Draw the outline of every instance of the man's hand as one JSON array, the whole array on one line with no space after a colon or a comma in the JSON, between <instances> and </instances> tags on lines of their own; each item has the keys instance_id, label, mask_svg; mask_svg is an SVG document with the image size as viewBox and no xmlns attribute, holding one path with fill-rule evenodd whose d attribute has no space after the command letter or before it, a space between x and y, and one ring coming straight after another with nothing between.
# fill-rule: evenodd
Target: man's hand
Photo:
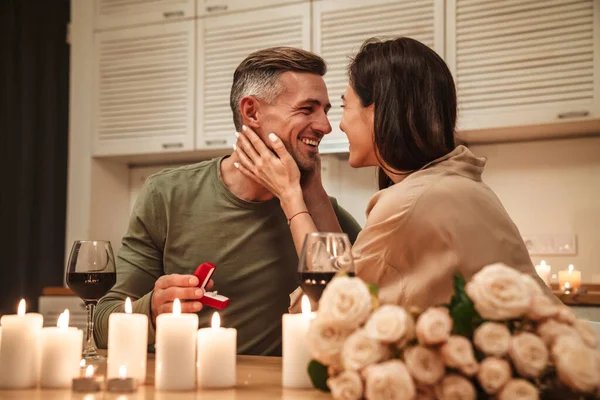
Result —
<instances>
[{"instance_id":1,"label":"man's hand","mask_svg":"<svg viewBox=\"0 0 600 400\"><path fill-rule=\"evenodd\" d=\"M162 276L155 282L154 291L151 302L152 320L155 321L157 316L163 313L172 313L173 302L177 297L181 302L181 313L195 313L202 309L202 305L198 300L204 296L204 290L198 287L199 282L197 277L193 275L170 274ZM207 285L207 289L211 289L214 283L211 279Z\"/></svg>"}]
</instances>

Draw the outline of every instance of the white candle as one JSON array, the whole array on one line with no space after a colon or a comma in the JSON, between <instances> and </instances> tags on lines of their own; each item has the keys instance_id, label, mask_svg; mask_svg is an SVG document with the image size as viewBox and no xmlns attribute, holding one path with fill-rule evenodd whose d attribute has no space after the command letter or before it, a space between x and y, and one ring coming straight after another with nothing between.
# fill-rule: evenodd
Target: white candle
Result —
<instances>
[{"instance_id":1,"label":"white candle","mask_svg":"<svg viewBox=\"0 0 600 400\"><path fill-rule=\"evenodd\" d=\"M546 264L545 260L541 260L540 264L536 265L535 269L537 273L540 277L546 284L546 285L550 286L551 266Z\"/></svg>"},{"instance_id":2,"label":"white candle","mask_svg":"<svg viewBox=\"0 0 600 400\"><path fill-rule=\"evenodd\" d=\"M145 383L146 375L147 344L148 328L148 319L146 315L142 314L133 314L131 300L127 298L125 304L125 313L110 313L109 320L108 353L107 366L107 379L119 377L119 370L121 366L125 366L128 377L136 378L141 386Z\"/></svg>"},{"instance_id":3,"label":"white candle","mask_svg":"<svg viewBox=\"0 0 600 400\"><path fill-rule=\"evenodd\" d=\"M198 329L198 316L194 314L181 314L181 307L179 299L175 299L172 314L160 314L156 320L156 340L155 385L158 390L167 390L174 391L195 390L196 333Z\"/></svg>"},{"instance_id":4,"label":"white candle","mask_svg":"<svg viewBox=\"0 0 600 400\"><path fill-rule=\"evenodd\" d=\"M40 338L43 321L42 315L35 313L25 313L25 300L20 301L17 315L5 315L1 317L0 324L3 328L2 337L2 346L0 350L0 388L13 389L22 389L35 387L39 381L40 363Z\"/></svg>"},{"instance_id":5,"label":"white candle","mask_svg":"<svg viewBox=\"0 0 600 400\"><path fill-rule=\"evenodd\" d=\"M310 303L305 294L302 299L302 314L283 314L283 349L282 353L283 359L282 382L283 387L292 388L312 388L312 384L307 371L308 365L311 359L307 344L307 333L310 323L314 316L310 309Z\"/></svg>"},{"instance_id":6,"label":"white candle","mask_svg":"<svg viewBox=\"0 0 600 400\"><path fill-rule=\"evenodd\" d=\"M236 378L236 354L237 330L232 328L221 328L219 314L215 312L212 318L211 328L204 328L199 330L197 334L197 348L198 352L197 363L197 381L199 387L210 388L227 388L235 386Z\"/></svg>"},{"instance_id":7,"label":"white candle","mask_svg":"<svg viewBox=\"0 0 600 400\"><path fill-rule=\"evenodd\" d=\"M43 388L66 388L71 386L73 378L79 376L80 372L80 361L83 338L83 332L79 329L73 327L69 328L69 311L65 310L58 319L57 327L48 327L42 329L41 338L42 343L40 385Z\"/></svg>"}]
</instances>

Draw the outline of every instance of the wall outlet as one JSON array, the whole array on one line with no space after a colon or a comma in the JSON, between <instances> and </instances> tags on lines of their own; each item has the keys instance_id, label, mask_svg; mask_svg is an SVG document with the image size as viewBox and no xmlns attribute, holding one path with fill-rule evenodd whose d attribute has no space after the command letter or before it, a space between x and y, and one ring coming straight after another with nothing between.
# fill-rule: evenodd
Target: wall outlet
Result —
<instances>
[{"instance_id":1,"label":"wall outlet","mask_svg":"<svg viewBox=\"0 0 600 400\"><path fill-rule=\"evenodd\" d=\"M577 255L577 249L576 234L532 234L530 235L522 235L530 255Z\"/></svg>"}]
</instances>

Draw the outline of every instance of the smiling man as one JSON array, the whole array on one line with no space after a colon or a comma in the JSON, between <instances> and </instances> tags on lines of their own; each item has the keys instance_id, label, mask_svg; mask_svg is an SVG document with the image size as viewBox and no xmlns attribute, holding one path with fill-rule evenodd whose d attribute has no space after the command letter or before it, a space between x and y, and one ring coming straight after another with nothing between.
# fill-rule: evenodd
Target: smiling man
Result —
<instances>
[{"instance_id":1,"label":"smiling man","mask_svg":"<svg viewBox=\"0 0 600 400\"><path fill-rule=\"evenodd\" d=\"M171 311L174 298L182 300L182 312L198 312L201 327L209 326L213 310L202 307L199 300L203 293L196 290L197 279L190 275L200 263L208 261L218 265L213 277L217 291L230 299L229 306L220 312L223 325L238 329L238 354L281 355L281 318L290 305L289 296L297 286L297 255L288 225L288 217L283 213L278 200L265 188L246 177L234 166L238 156L236 151L230 156L163 171L148 178L136 202L117 262L117 284L99 303L96 312L95 337L100 347L107 346L109 314L123 310L125 298L132 297L135 312L147 314L151 320L148 341L154 343L154 322L157 315ZM326 195L321 182L318 146L323 137L332 130L326 115L330 106L323 75L326 71L325 61L315 54L297 48L280 47L262 50L249 55L235 70L230 99L234 122L238 132L246 124L263 138L275 131L296 161L302 174L302 189L306 204L320 231L339 230L340 225L353 242L361 228L353 218ZM338 220L326 217L332 207Z\"/></svg>"}]
</instances>

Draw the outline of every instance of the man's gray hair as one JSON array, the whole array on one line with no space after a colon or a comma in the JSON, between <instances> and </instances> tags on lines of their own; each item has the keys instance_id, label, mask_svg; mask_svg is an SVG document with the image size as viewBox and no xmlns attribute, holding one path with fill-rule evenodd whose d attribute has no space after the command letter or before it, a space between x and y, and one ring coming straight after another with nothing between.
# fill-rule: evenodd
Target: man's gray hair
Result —
<instances>
[{"instance_id":1,"label":"man's gray hair","mask_svg":"<svg viewBox=\"0 0 600 400\"><path fill-rule=\"evenodd\" d=\"M279 78L282 73L287 71L312 73L323 77L327 70L325 62L320 56L305 50L291 47L274 47L252 53L238 66L235 72L230 97L230 105L236 130L240 131L242 124L242 118L239 107L243 96L254 96L268 103L272 104L285 89Z\"/></svg>"}]
</instances>

